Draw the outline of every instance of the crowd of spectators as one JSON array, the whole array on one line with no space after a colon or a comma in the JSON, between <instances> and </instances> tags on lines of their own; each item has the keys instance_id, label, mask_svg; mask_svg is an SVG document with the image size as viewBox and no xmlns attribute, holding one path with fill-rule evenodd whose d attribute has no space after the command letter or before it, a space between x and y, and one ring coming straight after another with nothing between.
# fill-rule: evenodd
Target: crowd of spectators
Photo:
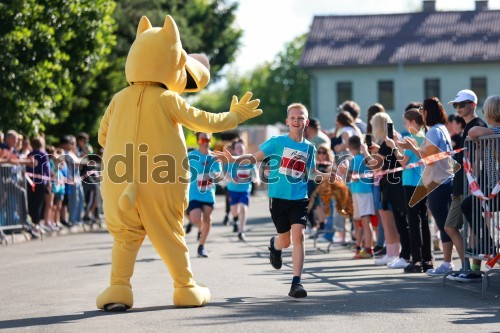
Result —
<instances>
[{"instance_id":1,"label":"crowd of spectators","mask_svg":"<svg viewBox=\"0 0 500 333\"><path fill-rule=\"evenodd\" d=\"M20 177L11 171L17 169L12 167L24 165L25 167L26 188L12 187L6 187L0 194L3 198L16 196L14 192L25 191L27 200L27 208L22 199L14 203L14 210L17 215L26 215L26 222L23 226L28 229L33 238L39 238L41 233L56 232L64 228L70 228L75 225L86 223L100 223L101 201L99 188L100 152L95 152L89 141L88 133L80 132L77 136L71 135L63 135L56 146L49 146L45 144L45 138L43 134L29 138L12 129L0 135L0 165L2 172L2 183L9 183L9 177ZM5 225L9 212L7 208L1 211L0 226Z\"/></svg>"}]
</instances>

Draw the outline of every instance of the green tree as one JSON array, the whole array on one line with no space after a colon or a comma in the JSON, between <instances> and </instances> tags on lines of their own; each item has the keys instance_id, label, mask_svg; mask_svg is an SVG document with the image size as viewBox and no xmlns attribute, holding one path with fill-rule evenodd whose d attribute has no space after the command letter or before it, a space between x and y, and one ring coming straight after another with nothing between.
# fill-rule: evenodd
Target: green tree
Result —
<instances>
[{"instance_id":1,"label":"green tree","mask_svg":"<svg viewBox=\"0 0 500 333\"><path fill-rule=\"evenodd\" d=\"M227 4L229 1L212 0L135 0L133 1L118 1L113 16L117 23L116 36L117 44L108 58L109 67L104 70L95 80L81 90L79 102L73 106L72 115L52 130L56 133L75 133L81 130L88 132L95 140L101 117L113 94L127 86L125 75L125 62L129 49L135 38L138 23L143 15L147 16L154 26L162 26L166 15L170 15L175 19L179 29L184 49L189 53L205 52L210 59L212 80L217 80L219 71L225 64L234 60L234 55L239 45L242 31L234 27L235 11L238 3Z\"/></svg>"},{"instance_id":2,"label":"green tree","mask_svg":"<svg viewBox=\"0 0 500 333\"><path fill-rule=\"evenodd\" d=\"M0 125L3 129L14 128L29 134L33 134L45 129L47 125L56 123L68 117L74 105L87 104L88 101L80 100L79 96L85 95L85 91L93 86L95 79L107 66L107 56L115 40L113 33L114 22L111 15L115 5L112 0L83 0L79 1L55 0L15 0L0 3L0 46L3 50L0 54L0 102L2 106L0 110Z\"/></svg>"}]
</instances>

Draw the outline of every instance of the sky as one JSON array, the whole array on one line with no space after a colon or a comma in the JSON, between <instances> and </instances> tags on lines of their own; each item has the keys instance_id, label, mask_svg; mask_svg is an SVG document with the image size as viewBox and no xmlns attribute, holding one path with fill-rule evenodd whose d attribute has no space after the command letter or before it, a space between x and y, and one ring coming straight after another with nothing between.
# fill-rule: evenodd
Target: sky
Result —
<instances>
[{"instance_id":1,"label":"sky","mask_svg":"<svg viewBox=\"0 0 500 333\"><path fill-rule=\"evenodd\" d=\"M236 17L237 25L243 30L242 47L235 63L231 66L231 70L236 70L240 73L244 73L267 61L272 61L276 55L284 49L284 45L300 35L307 32L315 15L351 15L389 13L398 13L413 12L421 9L422 0L239 0L239 7ZM473 10L475 6L475 0L436 0L436 10ZM488 9L500 9L500 0L489 0Z\"/></svg>"}]
</instances>

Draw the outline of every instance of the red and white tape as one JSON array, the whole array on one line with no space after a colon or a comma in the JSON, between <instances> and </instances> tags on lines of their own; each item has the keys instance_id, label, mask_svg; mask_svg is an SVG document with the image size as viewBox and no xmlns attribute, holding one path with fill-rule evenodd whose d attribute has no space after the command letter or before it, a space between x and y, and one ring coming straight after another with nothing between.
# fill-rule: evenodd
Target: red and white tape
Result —
<instances>
[{"instance_id":1,"label":"red and white tape","mask_svg":"<svg viewBox=\"0 0 500 333\"><path fill-rule=\"evenodd\" d=\"M352 179L371 178L375 176L379 176L397 172L410 169L416 168L422 166L431 164L443 159L447 158L460 152L466 148L460 148L452 151L446 152L442 152L431 155L423 158L417 162L411 163L403 167L399 167L387 170L374 171L361 174L355 173L352 174Z\"/></svg>"}]
</instances>

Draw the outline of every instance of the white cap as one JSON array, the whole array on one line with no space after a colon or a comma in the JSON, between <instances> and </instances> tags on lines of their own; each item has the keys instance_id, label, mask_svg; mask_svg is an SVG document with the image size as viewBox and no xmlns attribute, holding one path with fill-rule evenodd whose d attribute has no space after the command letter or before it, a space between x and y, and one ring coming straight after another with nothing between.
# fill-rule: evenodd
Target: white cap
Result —
<instances>
[{"instance_id":1,"label":"white cap","mask_svg":"<svg viewBox=\"0 0 500 333\"><path fill-rule=\"evenodd\" d=\"M476 104L477 104L477 97L475 93L473 91L465 89L458 92L454 100L448 102L448 104L457 103L469 100L470 101Z\"/></svg>"}]
</instances>

